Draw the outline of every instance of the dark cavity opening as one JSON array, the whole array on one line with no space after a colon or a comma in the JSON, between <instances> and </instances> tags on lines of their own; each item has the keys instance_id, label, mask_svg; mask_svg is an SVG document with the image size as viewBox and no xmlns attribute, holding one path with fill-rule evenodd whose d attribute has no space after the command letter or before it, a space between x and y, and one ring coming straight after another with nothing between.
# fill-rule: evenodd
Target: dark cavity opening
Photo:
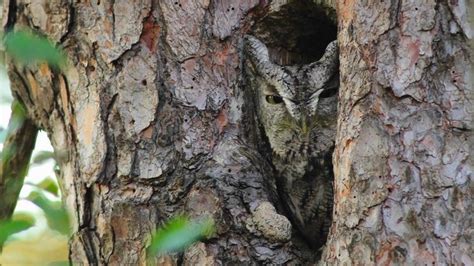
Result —
<instances>
[{"instance_id":1,"label":"dark cavity opening","mask_svg":"<svg viewBox=\"0 0 474 266\"><path fill-rule=\"evenodd\" d=\"M329 8L316 4L309 0L293 0L286 4L279 7L274 3L272 8L277 11L270 10L268 14L255 24L252 34L264 42L268 47L272 61L280 65L295 65L311 63L320 59L329 43L337 38L336 16L335 11Z\"/></svg>"}]
</instances>

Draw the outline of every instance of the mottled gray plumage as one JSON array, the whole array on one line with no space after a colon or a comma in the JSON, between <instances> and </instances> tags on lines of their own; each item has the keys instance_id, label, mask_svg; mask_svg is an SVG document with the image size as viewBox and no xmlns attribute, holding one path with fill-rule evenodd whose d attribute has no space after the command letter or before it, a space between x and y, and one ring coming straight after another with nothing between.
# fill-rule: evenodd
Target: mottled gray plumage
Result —
<instances>
[{"instance_id":1,"label":"mottled gray plumage","mask_svg":"<svg viewBox=\"0 0 474 266\"><path fill-rule=\"evenodd\" d=\"M337 110L338 68L338 53L336 41L331 42L327 47L324 56L318 61L307 65L297 66L282 66L274 64L270 61L267 47L255 37L247 35L245 49L247 56L246 62L248 81L254 93L258 119L264 130L273 152L272 162L278 172L277 182L280 194L291 216L290 218L305 238L314 246L320 246L325 240L331 222L333 191L332 155L335 137Z\"/></svg>"}]
</instances>

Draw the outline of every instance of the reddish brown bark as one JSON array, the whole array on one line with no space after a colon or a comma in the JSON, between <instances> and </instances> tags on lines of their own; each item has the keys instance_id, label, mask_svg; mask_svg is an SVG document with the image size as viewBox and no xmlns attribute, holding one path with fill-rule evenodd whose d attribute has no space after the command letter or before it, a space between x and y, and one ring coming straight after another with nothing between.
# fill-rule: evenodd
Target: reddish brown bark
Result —
<instances>
[{"instance_id":1,"label":"reddish brown bark","mask_svg":"<svg viewBox=\"0 0 474 266\"><path fill-rule=\"evenodd\" d=\"M323 257L325 264L399 264L472 265L472 201L470 195L472 191L473 112L472 51L468 46L473 34L468 19L468 8L462 1L378 1L374 2L340 1L338 7L341 76L339 125L334 160L336 186L335 211L335 223Z\"/></svg>"}]
</instances>

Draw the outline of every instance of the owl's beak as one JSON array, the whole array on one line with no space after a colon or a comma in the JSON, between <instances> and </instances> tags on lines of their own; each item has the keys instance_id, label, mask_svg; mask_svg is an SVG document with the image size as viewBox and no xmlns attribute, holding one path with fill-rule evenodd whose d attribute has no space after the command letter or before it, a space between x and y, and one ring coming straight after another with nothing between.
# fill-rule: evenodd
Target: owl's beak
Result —
<instances>
[{"instance_id":1,"label":"owl's beak","mask_svg":"<svg viewBox=\"0 0 474 266\"><path fill-rule=\"evenodd\" d=\"M309 126L309 122L306 116L303 115L301 118L300 124L300 128L302 133L304 136L308 135L310 130Z\"/></svg>"}]
</instances>

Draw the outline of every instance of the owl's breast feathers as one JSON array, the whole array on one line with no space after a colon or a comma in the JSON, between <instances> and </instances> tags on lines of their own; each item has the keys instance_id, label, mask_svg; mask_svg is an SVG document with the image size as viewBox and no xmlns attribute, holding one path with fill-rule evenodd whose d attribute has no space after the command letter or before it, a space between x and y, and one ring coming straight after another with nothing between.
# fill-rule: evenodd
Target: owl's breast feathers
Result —
<instances>
[{"instance_id":1,"label":"owl's breast feathers","mask_svg":"<svg viewBox=\"0 0 474 266\"><path fill-rule=\"evenodd\" d=\"M303 236L312 246L317 247L321 246L325 241L331 224L332 218L333 192L333 178L331 158L332 150L331 150L321 157L309 160L305 169L299 169L289 162L283 171L279 173L279 188L286 207L291 214L291 219Z\"/></svg>"}]
</instances>

